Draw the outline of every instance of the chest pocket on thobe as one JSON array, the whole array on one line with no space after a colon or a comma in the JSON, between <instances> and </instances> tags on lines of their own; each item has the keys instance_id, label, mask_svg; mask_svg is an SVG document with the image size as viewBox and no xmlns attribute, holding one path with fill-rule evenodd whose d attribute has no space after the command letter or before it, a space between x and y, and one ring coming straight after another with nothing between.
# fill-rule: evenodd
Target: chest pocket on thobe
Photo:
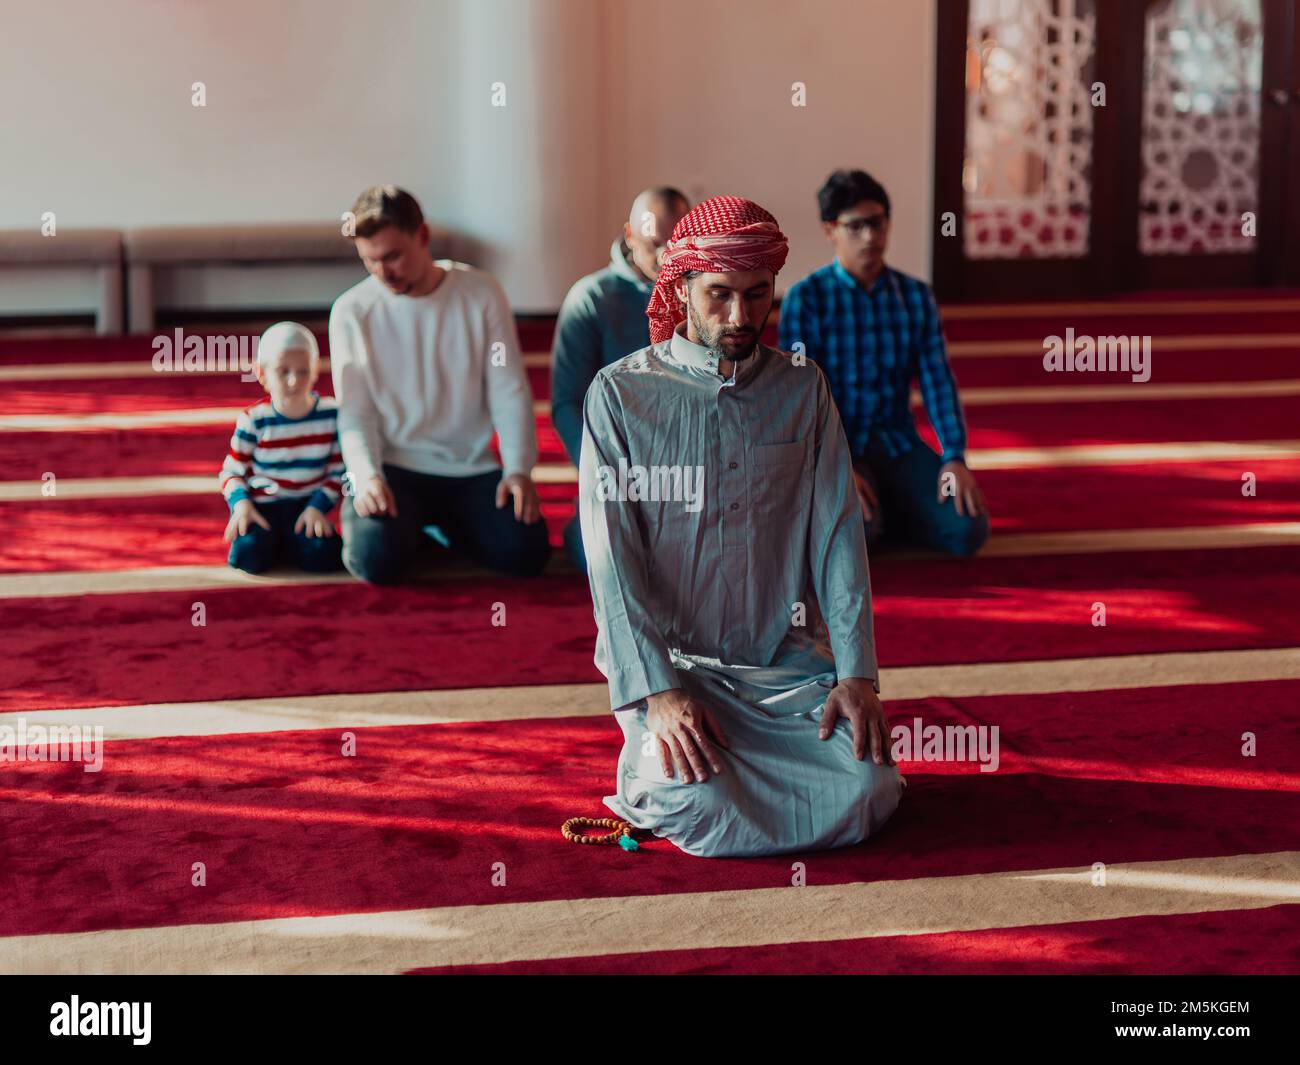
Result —
<instances>
[{"instance_id":1,"label":"chest pocket on thobe","mask_svg":"<svg viewBox=\"0 0 1300 1065\"><path fill-rule=\"evenodd\" d=\"M811 471L807 468L809 443L803 439L785 443L756 445L753 451L754 467L754 482L752 486L752 514L756 521L773 521L787 528L796 519L806 519L812 488Z\"/></svg>"}]
</instances>

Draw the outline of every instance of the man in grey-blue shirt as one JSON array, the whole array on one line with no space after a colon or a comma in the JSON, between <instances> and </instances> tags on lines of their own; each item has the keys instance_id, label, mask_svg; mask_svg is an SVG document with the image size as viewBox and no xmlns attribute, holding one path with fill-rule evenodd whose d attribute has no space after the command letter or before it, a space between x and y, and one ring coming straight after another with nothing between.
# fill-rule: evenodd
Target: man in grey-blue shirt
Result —
<instances>
[{"instance_id":1,"label":"man in grey-blue shirt","mask_svg":"<svg viewBox=\"0 0 1300 1065\"><path fill-rule=\"evenodd\" d=\"M635 198L621 237L612 244L610 265L577 281L568 293L558 316L553 356L551 402L553 423L571 459L577 464L581 449L583 400L598 371L650 343L646 309L659 269L659 256L676 223L691 207L685 196L673 187L661 186L645 190ZM586 561L577 516L564 529L565 548L574 566L585 573Z\"/></svg>"}]
</instances>

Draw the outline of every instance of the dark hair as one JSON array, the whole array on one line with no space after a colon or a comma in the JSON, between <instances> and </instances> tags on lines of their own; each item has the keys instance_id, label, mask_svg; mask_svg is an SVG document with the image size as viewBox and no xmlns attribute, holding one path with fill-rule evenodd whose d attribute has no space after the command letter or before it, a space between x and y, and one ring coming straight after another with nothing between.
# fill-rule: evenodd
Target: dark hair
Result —
<instances>
[{"instance_id":1,"label":"dark hair","mask_svg":"<svg viewBox=\"0 0 1300 1065\"><path fill-rule=\"evenodd\" d=\"M355 236L370 238L385 227L394 226L405 232L414 233L424 222L422 211L417 201L408 191L391 184L370 187L360 194L351 209L355 219Z\"/></svg>"},{"instance_id":2,"label":"dark hair","mask_svg":"<svg viewBox=\"0 0 1300 1065\"><path fill-rule=\"evenodd\" d=\"M888 195L882 185L862 169L838 169L829 176L817 195L821 219L827 222L834 222L843 211L865 200L875 201L883 206L886 217L890 216L890 203Z\"/></svg>"}]
</instances>

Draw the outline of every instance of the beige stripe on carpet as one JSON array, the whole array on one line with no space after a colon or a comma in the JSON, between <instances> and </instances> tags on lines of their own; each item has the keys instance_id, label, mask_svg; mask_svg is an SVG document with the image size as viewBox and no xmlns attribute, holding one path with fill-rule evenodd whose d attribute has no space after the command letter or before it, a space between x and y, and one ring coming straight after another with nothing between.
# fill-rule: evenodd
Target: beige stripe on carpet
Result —
<instances>
[{"instance_id":1,"label":"beige stripe on carpet","mask_svg":"<svg viewBox=\"0 0 1300 1065\"><path fill-rule=\"evenodd\" d=\"M180 426L228 425L232 429L244 406L224 408L197 408L127 413L108 412L64 415L54 414L0 415L0 432L52 432L118 429L137 429ZM58 446L55 442L52 446L56 456Z\"/></svg>"},{"instance_id":2,"label":"beige stripe on carpet","mask_svg":"<svg viewBox=\"0 0 1300 1065\"><path fill-rule=\"evenodd\" d=\"M1097 532L1075 532L1011 534L991 537L979 554L984 557L1024 557L1064 554L1092 554L1125 551L1193 550L1210 548L1300 545L1300 522L1278 522L1214 526L1112 530ZM910 554L906 557L924 557Z\"/></svg>"},{"instance_id":3,"label":"beige stripe on carpet","mask_svg":"<svg viewBox=\"0 0 1300 1065\"><path fill-rule=\"evenodd\" d=\"M1230 442L1198 441L1168 443L1073 445L1017 448L975 449L967 453L973 470L1064 467L1130 464L1290 458L1300 455L1300 440ZM217 494L217 476L188 476L69 478L56 479L54 496L44 495L45 481L0 481L0 501L30 500L54 503L60 499L114 498L171 494ZM577 484L577 468L568 463L541 463L533 469L533 480L539 484Z\"/></svg>"},{"instance_id":4,"label":"beige stripe on carpet","mask_svg":"<svg viewBox=\"0 0 1300 1065\"><path fill-rule=\"evenodd\" d=\"M1128 301L1047 301L1027 303L941 304L941 316L947 320L979 320L1078 315L1130 315L1134 316L1184 314L1250 314L1300 311L1300 299L1283 297L1253 300L1229 299Z\"/></svg>"},{"instance_id":5,"label":"beige stripe on carpet","mask_svg":"<svg viewBox=\"0 0 1300 1065\"><path fill-rule=\"evenodd\" d=\"M194 408L127 413L103 412L70 415L48 414L0 415L0 432L43 432L86 431L113 429L134 429L225 424L233 429L236 419L245 407ZM549 401L536 401L533 406L536 417L549 417L550 409ZM249 404L257 399L257 395L250 395Z\"/></svg>"},{"instance_id":6,"label":"beige stripe on carpet","mask_svg":"<svg viewBox=\"0 0 1300 1065\"><path fill-rule=\"evenodd\" d=\"M1181 351L1218 351L1264 349L1300 349L1300 334L1265 334L1236 333L1221 335L1152 336L1152 358L1161 353ZM1029 356L1043 357L1045 350L1043 339L958 341L947 344L950 357ZM1085 377L1096 376L1098 371L1076 371L1074 376Z\"/></svg>"},{"instance_id":7,"label":"beige stripe on carpet","mask_svg":"<svg viewBox=\"0 0 1300 1065\"><path fill-rule=\"evenodd\" d=\"M1222 441L1206 440L1175 442L1069 445L1011 448L969 449L967 455L972 470L1037 468L1225 460L1259 458L1291 458L1300 455L1300 440L1287 439L1266 441ZM577 468L569 463L543 463L534 468L533 479L538 484L577 483Z\"/></svg>"},{"instance_id":8,"label":"beige stripe on carpet","mask_svg":"<svg viewBox=\"0 0 1300 1065\"><path fill-rule=\"evenodd\" d=\"M1057 385L994 387L968 387L961 390L962 403L968 406L1079 402L1139 401L1206 398L1243 398L1300 395L1300 381L1291 379L1217 382L1151 382L1087 383L1098 379L1087 373L1057 376L1061 380L1071 382ZM23 366L0 366L0 381L59 379L63 380L161 377L148 363L115 362L111 363L82 363ZM185 377L233 377L230 371L186 371ZM549 416L549 401L539 401L534 405L538 413ZM913 406L923 406L922 393L914 390L909 398ZM53 414L58 419L83 416Z\"/></svg>"},{"instance_id":9,"label":"beige stripe on carpet","mask_svg":"<svg viewBox=\"0 0 1300 1065\"><path fill-rule=\"evenodd\" d=\"M61 363L30 363L0 367L0 381L104 379L117 378L210 377L239 376L239 370L206 369L162 372L154 369L151 356L139 360ZM1156 335L1152 337L1153 351L1221 350L1257 347L1267 349L1300 345L1300 337L1295 334L1233 334ZM1043 354L1043 340L1031 338L995 338L975 341L952 341L948 343L949 354L956 356ZM1086 313L1069 304L1020 305L1029 312L1006 315L986 315L982 306L954 308L944 315L956 321L960 319L1043 317L1074 313ZM1150 313L1179 313L1189 310L1200 312L1217 306L1220 312L1228 308L1211 300L1203 304L1155 304L1166 309ZM525 352L525 368L545 369L551 365L550 350ZM1280 310L1300 310L1300 301L1284 301L1286 305L1259 309ZM321 358L319 369L322 374L330 373L330 359ZM1248 308L1238 304L1233 306L1245 312Z\"/></svg>"},{"instance_id":10,"label":"beige stripe on carpet","mask_svg":"<svg viewBox=\"0 0 1300 1065\"><path fill-rule=\"evenodd\" d=\"M180 377L239 377L239 371L223 370L200 370L166 373L156 372L148 361L118 361L102 363L59 363L0 366L0 381L57 380L79 380ZM1194 334L1152 337L1152 357L1157 352L1238 350L1256 348L1268 350L1300 347L1300 334ZM1036 338L1009 338L949 342L948 352L953 357L1043 355L1044 341ZM1080 381L1124 375L1119 371L1103 371L1092 370L1056 375L1062 379L1072 378ZM545 369L551 366L550 352L532 352L524 355L525 368ZM320 372L329 373L329 359L322 359ZM1144 388L1153 388L1152 382L1144 382Z\"/></svg>"},{"instance_id":11,"label":"beige stripe on carpet","mask_svg":"<svg viewBox=\"0 0 1300 1065\"><path fill-rule=\"evenodd\" d=\"M104 740L242 734L603 716L610 713L606 684L597 683L307 695L67 709L16 710L0 717L0 726L21 715L28 725L102 727ZM881 671L881 691L887 705L906 700L1099 691L1189 685L1230 684L1300 679L1300 648L1173 653L891 668Z\"/></svg>"},{"instance_id":12,"label":"beige stripe on carpet","mask_svg":"<svg viewBox=\"0 0 1300 1065\"><path fill-rule=\"evenodd\" d=\"M974 449L967 452L971 467L975 470L1138 464L1161 462L1192 462L1260 458L1290 458L1300 454L1300 439L1265 441L1199 441L1072 445L1041 447Z\"/></svg>"},{"instance_id":13,"label":"beige stripe on carpet","mask_svg":"<svg viewBox=\"0 0 1300 1065\"><path fill-rule=\"evenodd\" d=\"M1300 395L1300 379L1217 382L1126 383L1090 384L1088 376L1073 375L1074 383L1048 386L1000 387L968 387L960 389L960 398L964 406L995 405L1013 406L1045 403L1162 401L1211 398L1218 399L1279 397ZM915 390L911 395L912 406L923 406L923 396Z\"/></svg>"},{"instance_id":14,"label":"beige stripe on carpet","mask_svg":"<svg viewBox=\"0 0 1300 1065\"><path fill-rule=\"evenodd\" d=\"M810 885L511 903L509 886L501 888L495 904L0 938L0 971L16 974L384 974L425 967L517 962L676 950L729 948L1011 928L1138 917L1255 909L1300 902L1300 852L1285 852L1109 864L1105 870L1105 886L1096 886L1093 868L1032 870L826 885L817 885L814 865ZM186 887L188 868L177 871L177 891L210 889ZM591 859L574 847L574 866ZM1146 968L1160 972L1161 958L1151 957Z\"/></svg>"},{"instance_id":15,"label":"beige stripe on carpet","mask_svg":"<svg viewBox=\"0 0 1300 1065\"><path fill-rule=\"evenodd\" d=\"M1218 549L1300 545L1300 521L1200 527L1005 534L992 538L981 551L981 556L1007 557L1109 553L1118 551ZM0 574L0 598L19 598L180 591L242 587L352 583L355 579L346 573L315 574L286 570L255 576L221 565L201 565L102 571L75 571ZM411 583L468 577L491 578L490 572L461 561L449 559L412 574ZM577 575L561 552L553 552L546 573ZM877 564L939 557L902 551L877 560Z\"/></svg>"},{"instance_id":16,"label":"beige stripe on carpet","mask_svg":"<svg viewBox=\"0 0 1300 1065\"><path fill-rule=\"evenodd\" d=\"M160 371L153 368L149 358L124 361L58 363L40 363L0 366L0 381L133 379L140 378L171 379L218 378L240 379L243 373L238 369L193 369L177 371ZM330 368L329 359L320 359L319 370L322 376L328 374ZM257 386L254 381L242 382L254 390Z\"/></svg>"}]
</instances>

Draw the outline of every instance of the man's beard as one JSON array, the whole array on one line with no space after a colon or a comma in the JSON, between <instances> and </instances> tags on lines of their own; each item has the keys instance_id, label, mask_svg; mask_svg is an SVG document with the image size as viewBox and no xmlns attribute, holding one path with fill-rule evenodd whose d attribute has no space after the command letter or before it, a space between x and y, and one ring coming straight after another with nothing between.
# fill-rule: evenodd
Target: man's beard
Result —
<instances>
[{"instance_id":1,"label":"man's beard","mask_svg":"<svg viewBox=\"0 0 1300 1065\"><path fill-rule=\"evenodd\" d=\"M750 329L736 330L721 328L711 333L697 314L693 305L687 302L687 310L691 325L700 339L701 345L707 348L719 359L737 362L746 360L757 351L759 331ZM729 351L721 345L724 338L731 335L750 336L751 340L747 347L733 349Z\"/></svg>"}]
</instances>

